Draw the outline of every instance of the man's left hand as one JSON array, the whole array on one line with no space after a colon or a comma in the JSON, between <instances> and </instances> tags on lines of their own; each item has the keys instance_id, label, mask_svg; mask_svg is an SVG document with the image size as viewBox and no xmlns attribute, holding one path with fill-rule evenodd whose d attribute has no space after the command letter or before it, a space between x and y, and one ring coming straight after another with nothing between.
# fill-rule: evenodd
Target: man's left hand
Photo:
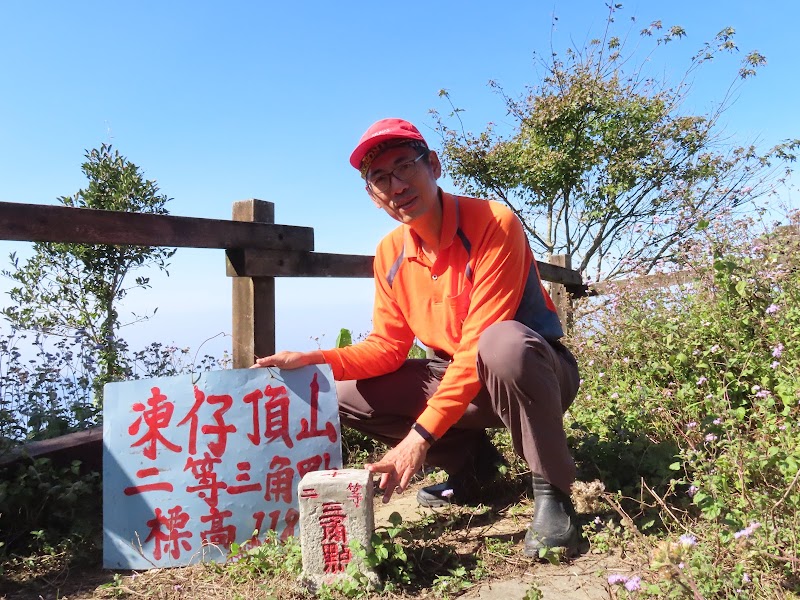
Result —
<instances>
[{"instance_id":1,"label":"man's left hand","mask_svg":"<svg viewBox=\"0 0 800 600\"><path fill-rule=\"evenodd\" d=\"M424 463L429 444L420 434L412 430L399 444L386 453L380 461L364 465L365 469L373 473L382 473L379 486L384 491L383 498L383 503L388 503L393 493L405 491L411 479Z\"/></svg>"}]
</instances>

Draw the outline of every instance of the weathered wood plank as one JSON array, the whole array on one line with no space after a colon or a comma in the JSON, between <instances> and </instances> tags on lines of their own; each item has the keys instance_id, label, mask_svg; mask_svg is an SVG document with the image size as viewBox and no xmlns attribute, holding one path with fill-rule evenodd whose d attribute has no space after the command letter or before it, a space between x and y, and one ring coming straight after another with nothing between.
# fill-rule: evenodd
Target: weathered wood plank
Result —
<instances>
[{"instance_id":1,"label":"weathered wood plank","mask_svg":"<svg viewBox=\"0 0 800 600\"><path fill-rule=\"evenodd\" d=\"M209 248L255 248L279 250L313 251L313 228L305 227L163 215L16 203L0 203L0 239L23 241L44 241L70 243Z\"/></svg>"},{"instance_id":2,"label":"weathered wood plank","mask_svg":"<svg viewBox=\"0 0 800 600\"><path fill-rule=\"evenodd\" d=\"M232 356L234 368L247 368L254 363L255 358L274 354L276 341L275 306L275 279L271 276L254 276L252 277L237 277L232 280ZM232 217L235 221L269 223L274 222L274 203L258 200L248 200L233 203Z\"/></svg>"},{"instance_id":3,"label":"weathered wood plank","mask_svg":"<svg viewBox=\"0 0 800 600\"><path fill-rule=\"evenodd\" d=\"M95 462L99 465L102 448L102 426L97 426L86 430L60 436L55 438L23 444L12 449L7 453L0 455L0 466L12 463L24 457L34 458L63 456L65 463L73 459Z\"/></svg>"},{"instance_id":4,"label":"weathered wood plank","mask_svg":"<svg viewBox=\"0 0 800 600\"><path fill-rule=\"evenodd\" d=\"M689 283L697 278L696 271L690 269L667 273L659 273L623 280L599 282L588 286L588 295L593 296L598 296L607 294L631 285L637 285L643 288L658 288Z\"/></svg>"},{"instance_id":5,"label":"weathered wood plank","mask_svg":"<svg viewBox=\"0 0 800 600\"><path fill-rule=\"evenodd\" d=\"M579 272L549 263L537 261L537 266L542 280L567 286L568 290L572 292L571 286L584 286L581 276Z\"/></svg>"},{"instance_id":6,"label":"weathered wood plank","mask_svg":"<svg viewBox=\"0 0 800 600\"><path fill-rule=\"evenodd\" d=\"M566 286L560 283L551 282L550 295L556 307L558 316L564 332L568 334L571 330L573 322L572 305L572 297ZM549 265L556 266L569 270L572 258L568 255L552 255Z\"/></svg>"},{"instance_id":7,"label":"weathered wood plank","mask_svg":"<svg viewBox=\"0 0 800 600\"><path fill-rule=\"evenodd\" d=\"M227 252L227 275L233 277L252 276L297 277L326 277L367 278L373 276L373 257L365 255L350 255L304 252L290 252L255 250L235 250Z\"/></svg>"}]
</instances>

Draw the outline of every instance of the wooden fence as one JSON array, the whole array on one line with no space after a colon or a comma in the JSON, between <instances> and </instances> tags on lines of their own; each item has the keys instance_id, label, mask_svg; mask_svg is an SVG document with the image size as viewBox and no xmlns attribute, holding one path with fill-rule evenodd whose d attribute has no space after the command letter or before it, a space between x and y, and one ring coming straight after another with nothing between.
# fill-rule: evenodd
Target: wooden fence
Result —
<instances>
[{"instance_id":1,"label":"wooden fence","mask_svg":"<svg viewBox=\"0 0 800 600\"><path fill-rule=\"evenodd\" d=\"M233 278L232 317L232 351L234 368L250 367L255 356L265 356L275 352L275 277L333 277L356 278L372 277L373 256L315 253L313 228L274 224L274 203L252 199L233 203L232 221L222 220L14 203L0 203L0 240L204 248L225 249L227 275ZM571 297L585 294L587 290L579 273L570 269L567 257L555 256L552 264L537 262L542 279L552 283L551 292L563 323L568 322Z\"/></svg>"}]
</instances>

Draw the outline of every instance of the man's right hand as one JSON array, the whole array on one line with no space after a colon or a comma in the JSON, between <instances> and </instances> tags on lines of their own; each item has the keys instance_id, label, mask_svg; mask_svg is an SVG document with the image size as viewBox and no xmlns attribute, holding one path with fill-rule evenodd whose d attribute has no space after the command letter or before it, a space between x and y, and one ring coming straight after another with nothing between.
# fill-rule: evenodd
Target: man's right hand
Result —
<instances>
[{"instance_id":1,"label":"man's right hand","mask_svg":"<svg viewBox=\"0 0 800 600\"><path fill-rule=\"evenodd\" d=\"M290 370L299 368L313 364L322 364L324 359L321 351L304 352L282 351L273 355L261 358L257 358L255 363L250 368L273 367Z\"/></svg>"}]
</instances>

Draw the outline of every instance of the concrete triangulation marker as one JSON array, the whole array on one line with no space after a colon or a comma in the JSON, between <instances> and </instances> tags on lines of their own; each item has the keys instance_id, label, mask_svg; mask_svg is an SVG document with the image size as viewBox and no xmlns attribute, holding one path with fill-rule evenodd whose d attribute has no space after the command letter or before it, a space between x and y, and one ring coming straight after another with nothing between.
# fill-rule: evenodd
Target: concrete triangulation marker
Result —
<instances>
[{"instance_id":1,"label":"concrete triangulation marker","mask_svg":"<svg viewBox=\"0 0 800 600\"><path fill-rule=\"evenodd\" d=\"M343 469L310 472L303 476L298 488L303 575L304 580L313 590L323 583L331 583L348 576L346 571L349 564L354 563L360 573L366 575L374 586L379 580L376 573L365 565L362 559L349 547L352 541L357 540L367 551L371 551L371 538L374 530L373 498L374 494L371 472L358 469Z\"/></svg>"}]
</instances>

